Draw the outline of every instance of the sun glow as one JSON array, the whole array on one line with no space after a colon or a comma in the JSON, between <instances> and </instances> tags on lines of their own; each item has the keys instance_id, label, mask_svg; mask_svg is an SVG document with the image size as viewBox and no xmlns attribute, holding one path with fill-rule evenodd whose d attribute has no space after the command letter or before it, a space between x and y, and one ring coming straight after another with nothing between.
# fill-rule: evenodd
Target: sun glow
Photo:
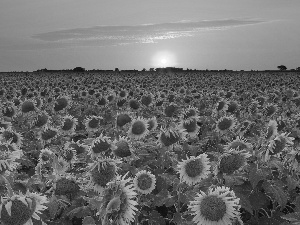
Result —
<instances>
[{"instance_id":1,"label":"sun glow","mask_svg":"<svg viewBox=\"0 0 300 225\"><path fill-rule=\"evenodd\" d=\"M176 61L175 56L171 53L166 51L162 51L157 53L153 56L152 63L154 67L169 67L174 66L176 65Z\"/></svg>"}]
</instances>

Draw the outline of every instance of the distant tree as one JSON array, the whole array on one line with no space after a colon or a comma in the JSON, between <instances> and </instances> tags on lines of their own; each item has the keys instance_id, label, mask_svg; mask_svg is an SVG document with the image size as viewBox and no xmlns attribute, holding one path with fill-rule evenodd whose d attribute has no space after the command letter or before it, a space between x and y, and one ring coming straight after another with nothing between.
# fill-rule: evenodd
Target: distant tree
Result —
<instances>
[{"instance_id":1,"label":"distant tree","mask_svg":"<svg viewBox=\"0 0 300 225\"><path fill-rule=\"evenodd\" d=\"M141 70L144 72L147 70L144 68Z\"/></svg>"},{"instance_id":2,"label":"distant tree","mask_svg":"<svg viewBox=\"0 0 300 225\"><path fill-rule=\"evenodd\" d=\"M75 72L84 72L85 70L86 69L81 67L77 67L72 70Z\"/></svg>"},{"instance_id":3,"label":"distant tree","mask_svg":"<svg viewBox=\"0 0 300 225\"><path fill-rule=\"evenodd\" d=\"M281 65L279 66L276 67L281 71L283 71L287 70L287 67L283 65Z\"/></svg>"},{"instance_id":4,"label":"distant tree","mask_svg":"<svg viewBox=\"0 0 300 225\"><path fill-rule=\"evenodd\" d=\"M115 72L119 72L119 69L117 68L115 68Z\"/></svg>"},{"instance_id":5,"label":"distant tree","mask_svg":"<svg viewBox=\"0 0 300 225\"><path fill-rule=\"evenodd\" d=\"M154 68L150 68L150 71L153 72L154 72Z\"/></svg>"},{"instance_id":6,"label":"distant tree","mask_svg":"<svg viewBox=\"0 0 300 225\"><path fill-rule=\"evenodd\" d=\"M300 67L297 67L296 70L299 71L300 71Z\"/></svg>"}]
</instances>

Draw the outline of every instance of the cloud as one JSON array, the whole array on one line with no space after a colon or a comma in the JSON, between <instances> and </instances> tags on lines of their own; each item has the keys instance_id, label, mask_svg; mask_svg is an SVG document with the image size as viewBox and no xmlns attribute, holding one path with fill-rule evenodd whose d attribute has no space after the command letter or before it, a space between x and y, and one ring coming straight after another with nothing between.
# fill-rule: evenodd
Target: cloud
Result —
<instances>
[{"instance_id":1,"label":"cloud","mask_svg":"<svg viewBox=\"0 0 300 225\"><path fill-rule=\"evenodd\" d=\"M114 45L122 45L134 43L155 43L161 40L195 36L201 31L227 29L239 26L252 25L262 23L267 21L253 19L225 19L221 20L188 21L154 24L149 24L126 26L98 26L83 28L68 29L36 34L31 37L44 42L60 44L64 44L68 46L74 46L81 45L88 46L97 45L101 46Z\"/></svg>"}]
</instances>

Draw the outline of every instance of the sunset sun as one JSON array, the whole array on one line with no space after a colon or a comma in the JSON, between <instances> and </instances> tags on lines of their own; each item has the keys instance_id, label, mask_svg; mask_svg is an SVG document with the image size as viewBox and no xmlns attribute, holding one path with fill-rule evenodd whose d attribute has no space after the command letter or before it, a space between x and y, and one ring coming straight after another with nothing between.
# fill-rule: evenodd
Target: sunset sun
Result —
<instances>
[{"instance_id":1,"label":"sunset sun","mask_svg":"<svg viewBox=\"0 0 300 225\"><path fill-rule=\"evenodd\" d=\"M176 65L176 60L175 55L167 51L160 51L162 52L157 52L153 57L152 62L153 66L158 67L171 67Z\"/></svg>"}]
</instances>

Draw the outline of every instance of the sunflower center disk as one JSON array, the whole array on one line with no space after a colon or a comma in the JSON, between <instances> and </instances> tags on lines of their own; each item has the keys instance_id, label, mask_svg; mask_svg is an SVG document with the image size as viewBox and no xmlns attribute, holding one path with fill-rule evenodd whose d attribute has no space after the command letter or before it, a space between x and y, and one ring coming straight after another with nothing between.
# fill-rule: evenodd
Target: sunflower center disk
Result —
<instances>
[{"instance_id":1,"label":"sunflower center disk","mask_svg":"<svg viewBox=\"0 0 300 225\"><path fill-rule=\"evenodd\" d=\"M151 177L150 177L146 174L142 174L138 177L137 182L138 180L138 187L142 190L146 190L150 188L152 183L152 181Z\"/></svg>"},{"instance_id":2,"label":"sunflower center disk","mask_svg":"<svg viewBox=\"0 0 300 225\"><path fill-rule=\"evenodd\" d=\"M186 164L185 171L189 177L193 177L193 178L199 175L203 172L203 167L202 163L200 159L196 159L196 160L191 161Z\"/></svg>"},{"instance_id":3,"label":"sunflower center disk","mask_svg":"<svg viewBox=\"0 0 300 225\"><path fill-rule=\"evenodd\" d=\"M211 221L216 221L216 222L222 219L224 216L226 212L226 205L224 201L218 197L216 196L206 196L202 201L200 205L200 210L201 214L206 220Z\"/></svg>"}]
</instances>

